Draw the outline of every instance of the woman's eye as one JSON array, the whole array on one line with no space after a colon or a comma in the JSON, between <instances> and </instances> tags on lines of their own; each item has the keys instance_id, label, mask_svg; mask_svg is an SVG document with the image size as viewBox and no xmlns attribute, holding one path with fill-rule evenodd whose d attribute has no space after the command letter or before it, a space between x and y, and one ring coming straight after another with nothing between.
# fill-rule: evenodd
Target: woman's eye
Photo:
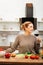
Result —
<instances>
[{"instance_id":1,"label":"woman's eye","mask_svg":"<svg viewBox=\"0 0 43 65\"><path fill-rule=\"evenodd\" d=\"M30 26L31 28L33 27L31 26Z\"/></svg>"}]
</instances>

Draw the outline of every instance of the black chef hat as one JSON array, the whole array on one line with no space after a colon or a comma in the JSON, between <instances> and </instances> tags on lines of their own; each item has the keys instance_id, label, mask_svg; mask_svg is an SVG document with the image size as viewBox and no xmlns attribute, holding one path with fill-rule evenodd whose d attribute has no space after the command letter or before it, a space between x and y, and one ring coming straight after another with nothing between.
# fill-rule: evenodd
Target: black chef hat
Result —
<instances>
[{"instance_id":1,"label":"black chef hat","mask_svg":"<svg viewBox=\"0 0 43 65\"><path fill-rule=\"evenodd\" d=\"M22 19L22 23L25 23L23 22L29 21L33 23L34 26L34 19L35 18L31 17L26 18L28 17L23 17Z\"/></svg>"}]
</instances>

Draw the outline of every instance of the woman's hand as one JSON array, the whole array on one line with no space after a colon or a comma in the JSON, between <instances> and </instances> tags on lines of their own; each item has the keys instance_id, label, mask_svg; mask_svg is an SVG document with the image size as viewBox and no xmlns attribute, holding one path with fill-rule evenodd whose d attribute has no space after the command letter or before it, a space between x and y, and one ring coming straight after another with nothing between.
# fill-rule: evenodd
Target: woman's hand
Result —
<instances>
[{"instance_id":1,"label":"woman's hand","mask_svg":"<svg viewBox=\"0 0 43 65\"><path fill-rule=\"evenodd\" d=\"M37 38L37 42L40 43L41 42L41 38L39 37L35 37Z\"/></svg>"}]
</instances>

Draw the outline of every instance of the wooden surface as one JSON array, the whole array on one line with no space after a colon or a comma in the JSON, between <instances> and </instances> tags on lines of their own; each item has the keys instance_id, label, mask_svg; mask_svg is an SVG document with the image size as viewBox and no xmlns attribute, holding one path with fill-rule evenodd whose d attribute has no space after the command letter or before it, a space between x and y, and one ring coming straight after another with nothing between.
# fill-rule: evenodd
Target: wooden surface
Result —
<instances>
[{"instance_id":1,"label":"wooden surface","mask_svg":"<svg viewBox=\"0 0 43 65\"><path fill-rule=\"evenodd\" d=\"M39 64L43 65L43 59L41 59L41 58L37 60L35 58L34 60L30 59L20 58L11 57L8 59L7 60L4 56L4 58L0 58L0 64L19 64L17 65L22 64L28 64L26 65L30 64L28 65L32 64L36 65L34 64Z\"/></svg>"}]
</instances>

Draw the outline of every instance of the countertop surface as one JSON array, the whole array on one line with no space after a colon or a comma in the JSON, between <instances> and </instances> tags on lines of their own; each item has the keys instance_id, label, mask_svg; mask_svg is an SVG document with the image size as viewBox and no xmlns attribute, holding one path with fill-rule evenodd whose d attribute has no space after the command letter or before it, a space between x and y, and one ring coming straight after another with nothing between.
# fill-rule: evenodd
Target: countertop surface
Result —
<instances>
[{"instance_id":1,"label":"countertop surface","mask_svg":"<svg viewBox=\"0 0 43 65\"><path fill-rule=\"evenodd\" d=\"M27 58L29 59L21 58L12 57L8 58L3 57L1 58L0 59L0 63L4 63L2 62L7 63L11 63L9 62L16 63L16 62L19 63L43 63L43 59L39 58L40 59L33 59Z\"/></svg>"}]
</instances>

